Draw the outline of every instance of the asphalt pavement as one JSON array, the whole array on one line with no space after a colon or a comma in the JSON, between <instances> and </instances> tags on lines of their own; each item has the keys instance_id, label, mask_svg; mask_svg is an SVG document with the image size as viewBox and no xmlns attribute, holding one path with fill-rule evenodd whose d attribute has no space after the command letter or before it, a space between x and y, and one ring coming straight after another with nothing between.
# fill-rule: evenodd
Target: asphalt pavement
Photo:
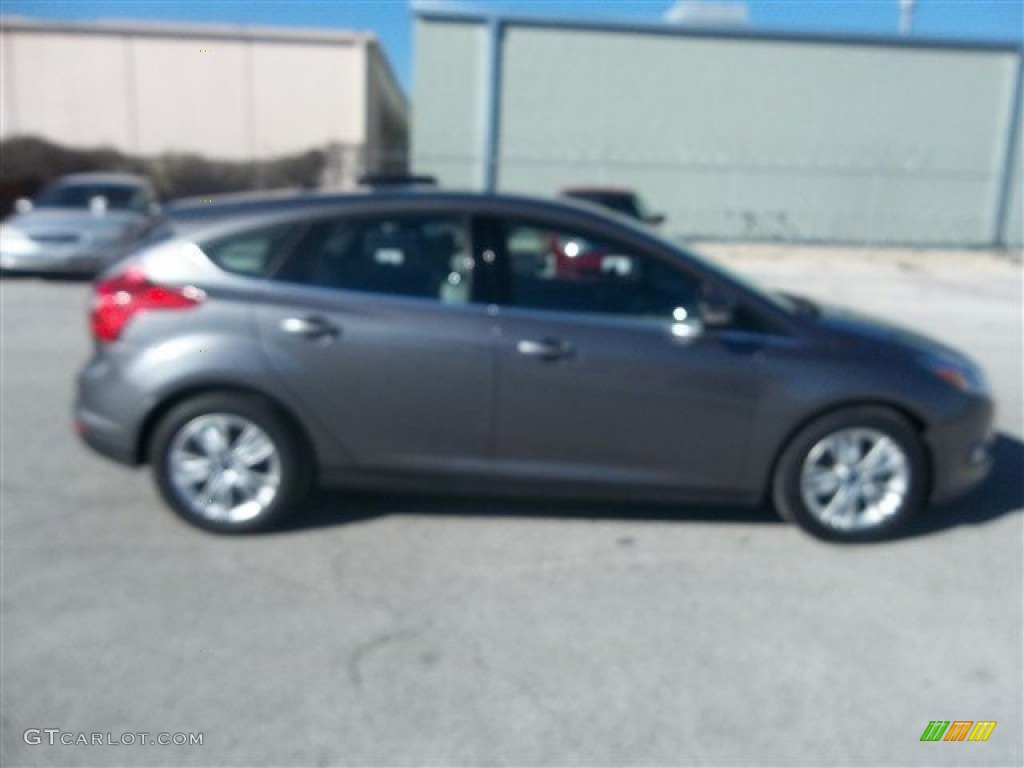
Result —
<instances>
[{"instance_id":1,"label":"asphalt pavement","mask_svg":"<svg viewBox=\"0 0 1024 768\"><path fill-rule=\"evenodd\" d=\"M86 451L71 431L73 376L88 354L85 284L31 279L3 280L0 487L2 550L2 765L788 765L1022 765L1022 523L1024 462L1021 265L979 252L933 265L919 254L882 259L726 253L735 266L770 283L874 312L946 340L974 354L988 369L999 406L997 465L990 482L963 500L933 510L899 541L866 546L827 545L779 522L768 510L357 494L323 494L289 531L227 539L188 528L163 507L146 471L125 470ZM998 723L987 743L919 741L931 720L992 720ZM202 744L158 744L164 741L201 734Z\"/></svg>"}]
</instances>

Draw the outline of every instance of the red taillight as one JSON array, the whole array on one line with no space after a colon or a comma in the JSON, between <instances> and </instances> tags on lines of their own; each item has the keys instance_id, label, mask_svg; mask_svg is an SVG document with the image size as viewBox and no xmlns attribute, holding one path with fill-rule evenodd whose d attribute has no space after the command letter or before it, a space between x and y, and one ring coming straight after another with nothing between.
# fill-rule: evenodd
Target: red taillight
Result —
<instances>
[{"instance_id":1,"label":"red taillight","mask_svg":"<svg viewBox=\"0 0 1024 768\"><path fill-rule=\"evenodd\" d=\"M151 282L139 268L129 268L96 285L91 317L91 326L94 337L101 341L113 341L118 339L128 322L138 313L143 311L188 309L197 305L205 298L201 290L191 286L176 288L158 285Z\"/></svg>"}]
</instances>

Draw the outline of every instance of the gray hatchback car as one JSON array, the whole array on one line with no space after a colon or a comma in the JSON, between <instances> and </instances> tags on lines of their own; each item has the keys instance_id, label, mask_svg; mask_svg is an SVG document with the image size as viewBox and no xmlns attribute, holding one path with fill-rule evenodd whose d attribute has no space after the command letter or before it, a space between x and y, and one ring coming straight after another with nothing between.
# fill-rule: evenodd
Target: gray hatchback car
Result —
<instances>
[{"instance_id":1,"label":"gray hatchback car","mask_svg":"<svg viewBox=\"0 0 1024 768\"><path fill-rule=\"evenodd\" d=\"M637 224L584 203L431 191L283 197L185 209L177 226L108 270L95 283L91 322L95 352L79 376L75 416L78 433L97 451L128 465L151 464L163 498L185 520L212 531L239 532L265 528L298 509L311 484L466 492L490 491L754 504L768 498L782 517L825 539L860 540L889 536L926 505L965 490L985 477L993 409L983 372L963 355L937 342L850 312L760 290ZM577 257L586 269L565 267Z\"/></svg>"}]
</instances>

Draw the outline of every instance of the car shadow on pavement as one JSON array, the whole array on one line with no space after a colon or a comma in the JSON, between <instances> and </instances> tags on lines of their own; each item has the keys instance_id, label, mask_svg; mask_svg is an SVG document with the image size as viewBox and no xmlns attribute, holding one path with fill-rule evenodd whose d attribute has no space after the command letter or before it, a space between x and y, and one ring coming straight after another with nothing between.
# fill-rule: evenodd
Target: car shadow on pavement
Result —
<instances>
[{"instance_id":1,"label":"car shadow on pavement","mask_svg":"<svg viewBox=\"0 0 1024 768\"><path fill-rule=\"evenodd\" d=\"M322 491L315 495L304 511L282 526L278 531L299 530L358 522L391 515L421 515L479 517L552 518L587 520L605 520L660 521L759 524L773 524L781 522L768 507L691 506L665 502L567 500L563 499L469 495L449 496L440 494L378 493L334 491Z\"/></svg>"},{"instance_id":2,"label":"car shadow on pavement","mask_svg":"<svg viewBox=\"0 0 1024 768\"><path fill-rule=\"evenodd\" d=\"M543 518L725 524L762 525L781 524L781 520L766 504L750 506L668 503L624 500L608 501L469 495L452 496L428 494L328 490L315 494L301 514L295 516L275 531L282 533L361 522L392 515ZM898 538L910 538L937 533L963 525L980 524L1023 510L1024 504L1024 442L1000 433L993 446L994 467L987 480L975 490L958 500L931 508L915 520Z\"/></svg>"}]
</instances>

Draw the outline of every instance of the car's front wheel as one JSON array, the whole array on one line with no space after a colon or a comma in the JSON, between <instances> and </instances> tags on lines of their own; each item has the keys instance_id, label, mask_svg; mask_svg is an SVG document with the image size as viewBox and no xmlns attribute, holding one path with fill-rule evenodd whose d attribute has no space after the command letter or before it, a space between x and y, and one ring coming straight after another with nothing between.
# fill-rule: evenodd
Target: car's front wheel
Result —
<instances>
[{"instance_id":1,"label":"car's front wheel","mask_svg":"<svg viewBox=\"0 0 1024 768\"><path fill-rule=\"evenodd\" d=\"M837 541L874 540L891 536L925 505L928 492L927 455L916 430L904 417L889 409L873 407L858 407L840 410L823 416L801 430L789 443L777 463L772 492L775 507L781 516L820 538Z\"/></svg>"},{"instance_id":2,"label":"car's front wheel","mask_svg":"<svg viewBox=\"0 0 1024 768\"><path fill-rule=\"evenodd\" d=\"M289 423L270 403L254 396L216 393L197 397L177 405L164 416L153 434L150 453L157 484L165 500L185 520L204 529L225 533L240 533L269 528L300 504L307 490L308 472L300 441Z\"/></svg>"}]
</instances>

